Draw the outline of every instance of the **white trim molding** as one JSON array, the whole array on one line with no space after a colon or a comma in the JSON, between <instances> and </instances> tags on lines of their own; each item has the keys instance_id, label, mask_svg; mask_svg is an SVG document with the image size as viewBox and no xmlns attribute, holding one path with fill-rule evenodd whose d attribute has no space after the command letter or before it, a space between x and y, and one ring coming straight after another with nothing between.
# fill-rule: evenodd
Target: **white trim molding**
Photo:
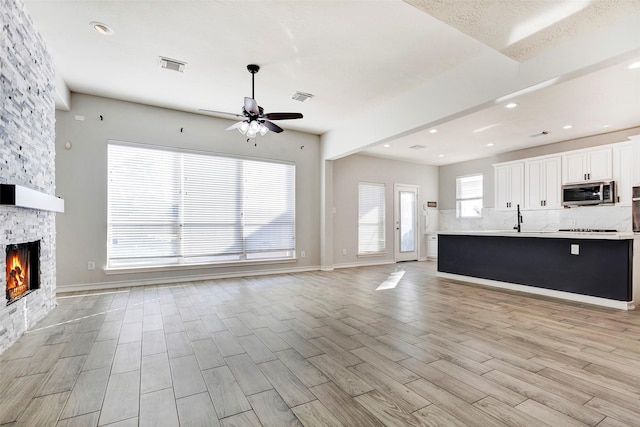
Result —
<instances>
[{"instance_id":1,"label":"white trim molding","mask_svg":"<svg viewBox=\"0 0 640 427\"><path fill-rule=\"evenodd\" d=\"M438 272L436 276L442 278L485 286L498 288L545 296L599 306L625 310L635 310L635 305L633 301L619 301L567 292L529 286L505 282L460 275L442 272Z\"/></svg>"},{"instance_id":2,"label":"white trim molding","mask_svg":"<svg viewBox=\"0 0 640 427\"><path fill-rule=\"evenodd\" d=\"M242 277L281 274L296 273L321 270L319 265L293 268L249 271L240 271L224 273L196 275L189 276L133 280L76 284L57 287L57 293L63 293L83 291L103 290L132 287L155 285L177 284L185 282L190 282Z\"/></svg>"}]
</instances>

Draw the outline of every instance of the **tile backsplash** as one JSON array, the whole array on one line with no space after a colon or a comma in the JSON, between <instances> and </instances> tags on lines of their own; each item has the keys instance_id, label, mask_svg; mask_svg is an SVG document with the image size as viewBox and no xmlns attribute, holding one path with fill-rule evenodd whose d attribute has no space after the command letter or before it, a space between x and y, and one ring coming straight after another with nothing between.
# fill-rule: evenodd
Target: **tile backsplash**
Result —
<instances>
[{"instance_id":1,"label":"tile backsplash","mask_svg":"<svg viewBox=\"0 0 640 427\"><path fill-rule=\"evenodd\" d=\"M620 232L632 232L632 226L631 206L608 206L600 205L544 210L522 210L523 223L521 227L523 231L555 231L559 229L585 228L592 229L614 229ZM515 211L501 211L486 207L482 212L482 218L464 219L457 219L455 210L439 210L439 229L443 231L464 230L506 230L513 229L517 221Z\"/></svg>"}]
</instances>

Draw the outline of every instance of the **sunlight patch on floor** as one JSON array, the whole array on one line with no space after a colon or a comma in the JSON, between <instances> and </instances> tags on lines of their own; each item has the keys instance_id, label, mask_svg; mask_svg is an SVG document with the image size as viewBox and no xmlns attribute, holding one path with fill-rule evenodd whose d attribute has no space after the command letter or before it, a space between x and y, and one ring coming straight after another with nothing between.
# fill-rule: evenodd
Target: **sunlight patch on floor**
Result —
<instances>
[{"instance_id":1,"label":"sunlight patch on floor","mask_svg":"<svg viewBox=\"0 0 640 427\"><path fill-rule=\"evenodd\" d=\"M382 290L391 289L395 288L404 275L405 274L405 270L399 270L401 271L396 271L390 274L388 278L381 284L375 289L377 290Z\"/></svg>"}]
</instances>

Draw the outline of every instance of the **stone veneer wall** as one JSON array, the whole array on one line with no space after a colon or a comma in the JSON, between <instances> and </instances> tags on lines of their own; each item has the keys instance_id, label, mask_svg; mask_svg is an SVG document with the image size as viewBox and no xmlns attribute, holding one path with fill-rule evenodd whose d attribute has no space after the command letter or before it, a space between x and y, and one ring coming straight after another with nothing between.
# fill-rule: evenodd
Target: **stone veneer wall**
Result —
<instances>
[{"instance_id":1,"label":"stone veneer wall","mask_svg":"<svg viewBox=\"0 0 640 427\"><path fill-rule=\"evenodd\" d=\"M54 70L52 61L21 0L0 0L0 109L0 183L6 183L22 185L51 195L55 195L55 129ZM55 240L55 213L0 205L0 354L4 351L56 305ZM41 240L41 250L40 261L41 277L40 289L30 294L9 306L5 303L6 276L6 245L32 241Z\"/></svg>"}]
</instances>

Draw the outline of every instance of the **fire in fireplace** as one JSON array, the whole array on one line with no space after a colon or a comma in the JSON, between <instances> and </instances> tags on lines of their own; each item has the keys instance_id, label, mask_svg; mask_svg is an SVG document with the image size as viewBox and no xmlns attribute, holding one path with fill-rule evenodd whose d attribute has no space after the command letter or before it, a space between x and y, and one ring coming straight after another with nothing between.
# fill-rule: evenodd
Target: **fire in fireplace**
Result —
<instances>
[{"instance_id":1,"label":"fire in fireplace","mask_svg":"<svg viewBox=\"0 0 640 427\"><path fill-rule=\"evenodd\" d=\"M11 304L32 291L39 288L39 273L40 241L8 245L6 251L6 293L7 305Z\"/></svg>"}]
</instances>

